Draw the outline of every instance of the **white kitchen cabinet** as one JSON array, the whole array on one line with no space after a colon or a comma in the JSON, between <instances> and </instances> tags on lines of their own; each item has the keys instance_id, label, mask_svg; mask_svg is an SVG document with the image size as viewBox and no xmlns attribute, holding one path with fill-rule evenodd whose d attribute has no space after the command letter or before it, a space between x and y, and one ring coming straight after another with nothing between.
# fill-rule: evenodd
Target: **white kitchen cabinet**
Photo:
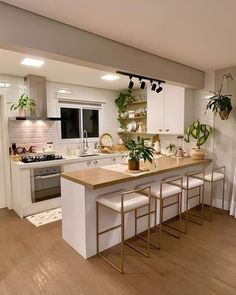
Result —
<instances>
[{"instance_id":1,"label":"white kitchen cabinet","mask_svg":"<svg viewBox=\"0 0 236 295\"><path fill-rule=\"evenodd\" d=\"M148 90L147 95L147 132L151 134L183 134L185 126L186 120L185 116L189 116L189 114L186 114L186 103L189 107L189 102L192 101L191 98L187 97L187 91L182 87L166 84L162 86L164 90L158 94L154 91ZM191 114L191 105L189 111Z\"/></svg>"},{"instance_id":2,"label":"white kitchen cabinet","mask_svg":"<svg viewBox=\"0 0 236 295\"><path fill-rule=\"evenodd\" d=\"M110 155L106 157L104 154L105 158L99 158L99 159L91 157L88 159L74 163L67 164L63 165L63 171L66 172L74 171L79 170L92 168L115 164L121 163L121 156L117 155L115 155L111 157Z\"/></svg>"}]
</instances>

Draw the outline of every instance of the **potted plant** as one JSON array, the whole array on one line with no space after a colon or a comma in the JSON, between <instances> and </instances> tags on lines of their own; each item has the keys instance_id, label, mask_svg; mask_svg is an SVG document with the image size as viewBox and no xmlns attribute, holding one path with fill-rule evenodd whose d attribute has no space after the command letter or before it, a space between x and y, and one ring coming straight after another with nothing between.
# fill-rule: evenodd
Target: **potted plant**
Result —
<instances>
[{"instance_id":1,"label":"potted plant","mask_svg":"<svg viewBox=\"0 0 236 295\"><path fill-rule=\"evenodd\" d=\"M222 94L223 90L223 87L224 79L233 79L232 75L230 73L223 75L223 80L221 85L218 91L216 92L210 92L214 95L213 96L209 98L209 102L207 103L206 110L210 110L216 113L219 113L221 119L223 120L227 120L229 117L229 115L233 108L231 102L231 94Z\"/></svg>"},{"instance_id":2,"label":"potted plant","mask_svg":"<svg viewBox=\"0 0 236 295\"><path fill-rule=\"evenodd\" d=\"M138 136L136 140L129 139L124 142L124 144L128 151L125 156L129 158L128 163L128 169L131 170L139 170L139 161L143 158L144 162L148 161L152 163L154 159L153 153L155 152L154 148L149 146L145 145L145 139Z\"/></svg>"},{"instance_id":3,"label":"potted plant","mask_svg":"<svg viewBox=\"0 0 236 295\"><path fill-rule=\"evenodd\" d=\"M36 112L35 111L36 104L34 99L30 98L29 97L26 93L23 93L20 97L17 103L16 103L12 105L11 104L10 111L19 109L19 115L24 117L26 116L26 112L28 111L32 113Z\"/></svg>"},{"instance_id":4,"label":"potted plant","mask_svg":"<svg viewBox=\"0 0 236 295\"><path fill-rule=\"evenodd\" d=\"M131 103L135 100L133 94L132 96L132 91L131 89L127 89L129 90L122 91L117 98L116 97L115 103L118 109L118 120L120 124L120 128L123 130L126 130L126 125L122 119L125 117L125 112L126 112L129 105Z\"/></svg>"},{"instance_id":5,"label":"potted plant","mask_svg":"<svg viewBox=\"0 0 236 295\"><path fill-rule=\"evenodd\" d=\"M166 151L167 150L169 156L175 155L176 149L176 145L171 143L166 147Z\"/></svg>"},{"instance_id":6,"label":"potted plant","mask_svg":"<svg viewBox=\"0 0 236 295\"><path fill-rule=\"evenodd\" d=\"M198 120L194 122L189 126L187 127L185 131L184 138L185 142L189 142L191 135L195 140L196 138L196 142L197 148L192 148L192 150L191 157L194 159L204 159L205 155L205 150L200 147L207 141L207 140L209 136L212 132L212 128L209 125L201 123Z\"/></svg>"}]
</instances>

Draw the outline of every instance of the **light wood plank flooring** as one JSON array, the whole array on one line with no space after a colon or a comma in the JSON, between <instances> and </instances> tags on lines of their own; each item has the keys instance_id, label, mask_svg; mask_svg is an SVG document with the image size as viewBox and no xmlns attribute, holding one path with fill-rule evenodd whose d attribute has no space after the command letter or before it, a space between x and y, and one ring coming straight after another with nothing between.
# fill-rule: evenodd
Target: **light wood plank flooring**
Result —
<instances>
[{"instance_id":1,"label":"light wood plank flooring","mask_svg":"<svg viewBox=\"0 0 236 295\"><path fill-rule=\"evenodd\" d=\"M86 261L61 239L61 222L57 222L37 228L25 220L20 220L13 211L2 209L0 213L0 295L7 295L68 295L80 295L84 294L103 295L169 294L204 295L213 294L236 295L236 220L228 216L214 214L214 222L205 222L203 227L190 223L188 236L183 235L180 241L166 234L163 234L163 251L151 249L151 258L148 259L125 247L125 274L121 275L98 257L94 257ZM112 255L117 256L119 248L112 248Z\"/></svg>"}]
</instances>

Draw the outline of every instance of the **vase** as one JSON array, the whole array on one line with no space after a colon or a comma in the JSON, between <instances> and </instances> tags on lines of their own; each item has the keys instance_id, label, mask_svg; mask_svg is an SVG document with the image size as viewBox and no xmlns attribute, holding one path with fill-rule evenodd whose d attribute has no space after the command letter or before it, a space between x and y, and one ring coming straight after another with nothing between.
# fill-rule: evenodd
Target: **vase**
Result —
<instances>
[{"instance_id":1,"label":"vase","mask_svg":"<svg viewBox=\"0 0 236 295\"><path fill-rule=\"evenodd\" d=\"M200 148L192 148L191 157L193 159L199 160L203 160L205 157L205 150Z\"/></svg>"},{"instance_id":2,"label":"vase","mask_svg":"<svg viewBox=\"0 0 236 295\"><path fill-rule=\"evenodd\" d=\"M26 110L23 108L19 108L19 117L26 117Z\"/></svg>"},{"instance_id":3,"label":"vase","mask_svg":"<svg viewBox=\"0 0 236 295\"><path fill-rule=\"evenodd\" d=\"M225 110L223 111L219 111L220 118L223 120L227 120L229 117L229 112Z\"/></svg>"},{"instance_id":4,"label":"vase","mask_svg":"<svg viewBox=\"0 0 236 295\"><path fill-rule=\"evenodd\" d=\"M134 160L130 159L128 161L128 170L139 170L139 161Z\"/></svg>"}]
</instances>

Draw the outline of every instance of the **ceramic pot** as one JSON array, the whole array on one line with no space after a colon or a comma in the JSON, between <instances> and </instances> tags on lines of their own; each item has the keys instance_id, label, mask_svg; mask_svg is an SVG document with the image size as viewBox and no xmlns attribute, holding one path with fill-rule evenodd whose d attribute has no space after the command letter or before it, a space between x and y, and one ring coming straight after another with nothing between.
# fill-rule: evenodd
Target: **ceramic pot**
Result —
<instances>
[{"instance_id":1,"label":"ceramic pot","mask_svg":"<svg viewBox=\"0 0 236 295\"><path fill-rule=\"evenodd\" d=\"M225 111L219 111L220 118L223 120L227 120L229 117L229 112L228 112L224 110Z\"/></svg>"},{"instance_id":2,"label":"ceramic pot","mask_svg":"<svg viewBox=\"0 0 236 295\"><path fill-rule=\"evenodd\" d=\"M19 117L26 117L26 110L22 108L19 108Z\"/></svg>"},{"instance_id":3,"label":"ceramic pot","mask_svg":"<svg viewBox=\"0 0 236 295\"><path fill-rule=\"evenodd\" d=\"M139 170L139 161L134 161L136 160L129 159L128 162L128 169L131 170Z\"/></svg>"},{"instance_id":4,"label":"ceramic pot","mask_svg":"<svg viewBox=\"0 0 236 295\"><path fill-rule=\"evenodd\" d=\"M192 148L191 157L193 159L199 160L203 160L205 157L205 150L200 148L201 149L196 148Z\"/></svg>"}]
</instances>

